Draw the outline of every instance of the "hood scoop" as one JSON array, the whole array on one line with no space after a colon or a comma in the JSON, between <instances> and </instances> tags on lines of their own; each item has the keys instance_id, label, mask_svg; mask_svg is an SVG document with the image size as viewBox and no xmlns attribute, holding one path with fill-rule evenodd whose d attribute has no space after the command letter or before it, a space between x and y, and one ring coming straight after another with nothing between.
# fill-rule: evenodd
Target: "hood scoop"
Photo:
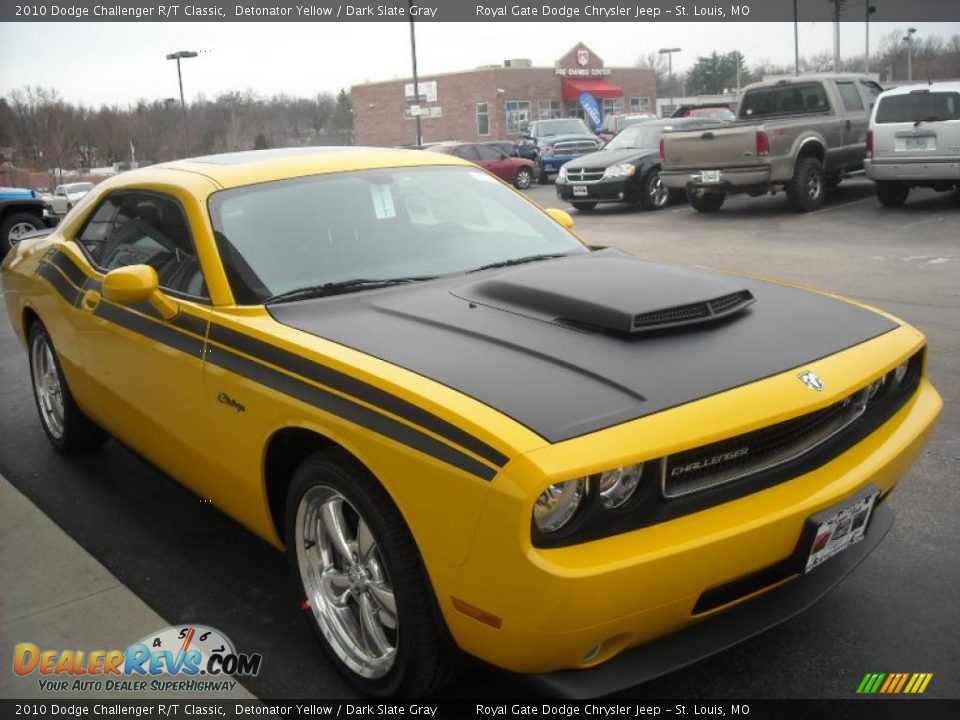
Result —
<instances>
[{"instance_id":1,"label":"hood scoop","mask_svg":"<svg viewBox=\"0 0 960 720\"><path fill-rule=\"evenodd\" d=\"M453 289L453 294L466 301L541 320L587 330L596 330L623 335L632 335L707 323L739 313L756 300L750 291L723 278L692 270L646 262L615 250L605 250L600 252L545 261L521 267Z\"/></svg>"}]
</instances>

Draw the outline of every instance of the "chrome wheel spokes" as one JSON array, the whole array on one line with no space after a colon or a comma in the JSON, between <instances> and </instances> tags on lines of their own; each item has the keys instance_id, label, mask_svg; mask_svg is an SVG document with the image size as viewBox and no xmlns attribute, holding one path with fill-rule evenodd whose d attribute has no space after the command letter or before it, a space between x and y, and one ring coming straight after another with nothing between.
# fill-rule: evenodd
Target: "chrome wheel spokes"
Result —
<instances>
[{"instance_id":1,"label":"chrome wheel spokes","mask_svg":"<svg viewBox=\"0 0 960 720\"><path fill-rule=\"evenodd\" d=\"M399 629L394 592L375 537L369 525L345 497L329 487L317 486L305 492L298 508L296 529L297 559L310 607L324 636L338 657L353 671L365 678L379 678L387 674L395 661Z\"/></svg>"},{"instance_id":2,"label":"chrome wheel spokes","mask_svg":"<svg viewBox=\"0 0 960 720\"><path fill-rule=\"evenodd\" d=\"M33 384L41 419L49 433L56 439L62 438L64 430L64 406L62 381L53 355L53 351L45 334L40 333L34 336L30 354Z\"/></svg>"}]
</instances>

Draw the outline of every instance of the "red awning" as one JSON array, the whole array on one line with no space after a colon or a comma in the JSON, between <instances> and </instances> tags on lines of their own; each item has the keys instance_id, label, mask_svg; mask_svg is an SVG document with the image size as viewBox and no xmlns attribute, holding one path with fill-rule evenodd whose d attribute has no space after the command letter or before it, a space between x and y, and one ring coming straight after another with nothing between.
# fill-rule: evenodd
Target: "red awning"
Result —
<instances>
[{"instance_id":1,"label":"red awning","mask_svg":"<svg viewBox=\"0 0 960 720\"><path fill-rule=\"evenodd\" d=\"M565 101L575 101L579 98L580 94L586 92L598 99L620 97L624 96L623 89L602 79L562 79L562 99Z\"/></svg>"}]
</instances>

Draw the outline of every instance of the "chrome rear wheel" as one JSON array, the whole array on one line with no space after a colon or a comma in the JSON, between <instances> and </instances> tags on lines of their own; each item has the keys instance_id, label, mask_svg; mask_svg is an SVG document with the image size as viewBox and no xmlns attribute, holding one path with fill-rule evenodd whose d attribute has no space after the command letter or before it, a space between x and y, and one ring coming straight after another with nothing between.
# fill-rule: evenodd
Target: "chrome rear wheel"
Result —
<instances>
[{"instance_id":1,"label":"chrome rear wheel","mask_svg":"<svg viewBox=\"0 0 960 720\"><path fill-rule=\"evenodd\" d=\"M63 438L65 417L63 390L63 383L58 366L54 358L53 351L46 333L37 333L32 336L30 353L33 387L41 420L48 433L55 439L59 440Z\"/></svg>"}]
</instances>

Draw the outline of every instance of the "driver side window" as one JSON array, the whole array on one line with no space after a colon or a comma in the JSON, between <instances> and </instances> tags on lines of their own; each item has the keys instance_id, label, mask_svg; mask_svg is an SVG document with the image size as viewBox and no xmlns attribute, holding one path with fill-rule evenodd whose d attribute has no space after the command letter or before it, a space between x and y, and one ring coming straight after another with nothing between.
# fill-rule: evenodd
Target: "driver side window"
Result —
<instances>
[{"instance_id":1,"label":"driver side window","mask_svg":"<svg viewBox=\"0 0 960 720\"><path fill-rule=\"evenodd\" d=\"M145 264L154 268L158 274L160 286L166 290L196 298L206 298L207 294L193 240L183 210L174 199L152 193L115 193L105 199L81 232L77 239L97 268L104 272L135 264Z\"/></svg>"}]
</instances>

